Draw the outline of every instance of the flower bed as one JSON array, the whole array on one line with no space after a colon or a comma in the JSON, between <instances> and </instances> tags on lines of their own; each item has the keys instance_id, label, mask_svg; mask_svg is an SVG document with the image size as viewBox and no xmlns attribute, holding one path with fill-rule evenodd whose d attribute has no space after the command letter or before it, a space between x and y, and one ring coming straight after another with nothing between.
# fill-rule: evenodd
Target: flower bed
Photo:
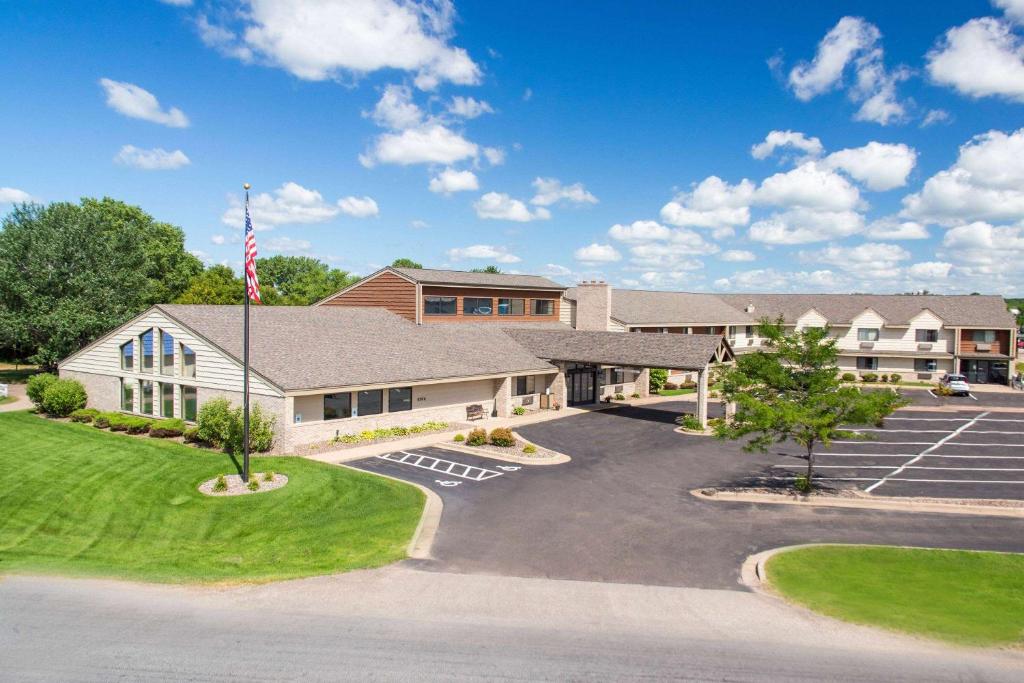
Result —
<instances>
[{"instance_id":1,"label":"flower bed","mask_svg":"<svg viewBox=\"0 0 1024 683\"><path fill-rule=\"evenodd\" d=\"M297 447L298 451L305 455L341 449L353 448L370 444L400 440L414 436L439 432L462 427L463 424L432 421L406 427L381 428L374 430L366 430L356 433L342 434L327 441Z\"/></svg>"}]
</instances>

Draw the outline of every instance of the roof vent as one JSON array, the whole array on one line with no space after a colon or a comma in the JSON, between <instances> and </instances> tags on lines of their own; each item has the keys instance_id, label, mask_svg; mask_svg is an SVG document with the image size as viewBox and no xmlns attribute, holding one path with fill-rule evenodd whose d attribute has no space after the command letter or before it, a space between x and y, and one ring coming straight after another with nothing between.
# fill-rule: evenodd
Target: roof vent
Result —
<instances>
[{"instance_id":1,"label":"roof vent","mask_svg":"<svg viewBox=\"0 0 1024 683\"><path fill-rule=\"evenodd\" d=\"M744 309L746 313L752 313L755 311L755 307L752 302L748 302Z\"/></svg>"}]
</instances>

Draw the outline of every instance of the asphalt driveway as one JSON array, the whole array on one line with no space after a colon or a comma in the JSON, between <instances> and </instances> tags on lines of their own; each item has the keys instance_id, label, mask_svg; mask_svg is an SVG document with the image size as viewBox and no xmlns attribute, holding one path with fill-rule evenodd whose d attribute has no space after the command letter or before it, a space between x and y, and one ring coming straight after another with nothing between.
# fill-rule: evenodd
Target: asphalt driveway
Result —
<instances>
[{"instance_id":1,"label":"asphalt driveway","mask_svg":"<svg viewBox=\"0 0 1024 683\"><path fill-rule=\"evenodd\" d=\"M440 448L427 456L501 472L501 476L449 485L457 479L383 458L371 458L352 465L422 483L440 493L446 505L433 550L434 560L415 561L422 568L444 571L710 588L739 589L739 566L747 555L769 548L806 542L845 542L1024 551L1024 520L997 517L894 513L886 511L804 508L782 505L712 502L692 497L690 489L740 480L758 472L770 472L779 456L745 454L737 444L722 443L708 437L682 435L674 431L673 416L693 406L681 401L595 412L518 428L525 438L573 456L565 465L496 470L496 461Z\"/></svg>"}]
</instances>

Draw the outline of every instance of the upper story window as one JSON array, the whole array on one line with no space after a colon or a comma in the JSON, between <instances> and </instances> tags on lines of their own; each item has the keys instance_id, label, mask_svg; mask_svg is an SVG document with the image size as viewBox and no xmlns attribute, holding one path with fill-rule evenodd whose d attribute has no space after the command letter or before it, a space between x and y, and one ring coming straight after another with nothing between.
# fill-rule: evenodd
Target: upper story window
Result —
<instances>
[{"instance_id":1,"label":"upper story window","mask_svg":"<svg viewBox=\"0 0 1024 683\"><path fill-rule=\"evenodd\" d=\"M121 370L134 371L134 353L135 345L134 341L129 341L121 345L120 351Z\"/></svg>"},{"instance_id":2,"label":"upper story window","mask_svg":"<svg viewBox=\"0 0 1024 683\"><path fill-rule=\"evenodd\" d=\"M922 343L933 343L938 341L938 329L918 329L916 332L916 341Z\"/></svg>"},{"instance_id":3,"label":"upper story window","mask_svg":"<svg viewBox=\"0 0 1024 683\"><path fill-rule=\"evenodd\" d=\"M424 313L428 315L455 315L457 310L457 298L453 296L426 296L424 299Z\"/></svg>"},{"instance_id":4,"label":"upper story window","mask_svg":"<svg viewBox=\"0 0 1024 683\"><path fill-rule=\"evenodd\" d=\"M463 314L475 316L484 315L491 315L493 311L493 300L490 298L468 297L464 297L463 302Z\"/></svg>"},{"instance_id":5,"label":"upper story window","mask_svg":"<svg viewBox=\"0 0 1024 683\"><path fill-rule=\"evenodd\" d=\"M749 338L755 337L754 336L754 326L752 325L749 325L745 326L745 336Z\"/></svg>"},{"instance_id":6,"label":"upper story window","mask_svg":"<svg viewBox=\"0 0 1024 683\"><path fill-rule=\"evenodd\" d=\"M548 299L534 299L532 302L532 306L531 311L533 315L538 315L545 316L554 314L554 300Z\"/></svg>"},{"instance_id":7,"label":"upper story window","mask_svg":"<svg viewBox=\"0 0 1024 683\"><path fill-rule=\"evenodd\" d=\"M980 343L993 343L995 340L995 330L971 330L971 337L973 342Z\"/></svg>"},{"instance_id":8,"label":"upper story window","mask_svg":"<svg viewBox=\"0 0 1024 683\"><path fill-rule=\"evenodd\" d=\"M180 344L181 371L181 376L185 378L196 378L196 359L195 352L185 344Z\"/></svg>"},{"instance_id":9,"label":"upper story window","mask_svg":"<svg viewBox=\"0 0 1024 683\"><path fill-rule=\"evenodd\" d=\"M140 342L142 353L142 357L140 370L143 372L152 372L154 368L154 334L152 328L140 335Z\"/></svg>"},{"instance_id":10,"label":"upper story window","mask_svg":"<svg viewBox=\"0 0 1024 683\"><path fill-rule=\"evenodd\" d=\"M525 299L521 298L498 298L498 315L524 315L525 311Z\"/></svg>"},{"instance_id":11,"label":"upper story window","mask_svg":"<svg viewBox=\"0 0 1024 683\"><path fill-rule=\"evenodd\" d=\"M162 375L174 375L174 337L161 329L160 333L161 343L161 363L160 367Z\"/></svg>"},{"instance_id":12,"label":"upper story window","mask_svg":"<svg viewBox=\"0 0 1024 683\"><path fill-rule=\"evenodd\" d=\"M858 334L858 341L866 341L871 342L879 340L879 328L858 328L857 332Z\"/></svg>"}]
</instances>

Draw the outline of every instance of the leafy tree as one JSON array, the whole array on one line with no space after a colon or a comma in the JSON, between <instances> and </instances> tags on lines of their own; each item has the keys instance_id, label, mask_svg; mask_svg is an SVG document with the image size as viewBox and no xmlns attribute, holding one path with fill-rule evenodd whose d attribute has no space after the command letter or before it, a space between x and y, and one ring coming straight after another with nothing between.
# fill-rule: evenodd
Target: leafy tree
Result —
<instances>
[{"instance_id":1,"label":"leafy tree","mask_svg":"<svg viewBox=\"0 0 1024 683\"><path fill-rule=\"evenodd\" d=\"M157 221L137 207L107 198L100 200L83 198L80 203L58 202L49 205L21 204L5 217L0 228L0 354L26 358L51 370L61 359L145 309L149 305L175 297L183 291L191 277L202 270L200 261L184 250L184 234L179 228Z\"/></svg>"},{"instance_id":2,"label":"leafy tree","mask_svg":"<svg viewBox=\"0 0 1024 683\"><path fill-rule=\"evenodd\" d=\"M423 265L417 262L407 258L396 258L391 265L397 268L407 268L422 269Z\"/></svg>"},{"instance_id":3,"label":"leafy tree","mask_svg":"<svg viewBox=\"0 0 1024 683\"><path fill-rule=\"evenodd\" d=\"M499 274L502 272L496 265L489 265L483 268L473 268L470 272L482 273Z\"/></svg>"},{"instance_id":4,"label":"leafy tree","mask_svg":"<svg viewBox=\"0 0 1024 683\"><path fill-rule=\"evenodd\" d=\"M813 486L815 448L827 446L834 440L865 438L846 426L877 424L899 407L909 402L890 390L862 392L859 388L842 385L836 363L838 352L835 338L830 337L828 328L809 328L784 335L782 319L772 323L766 319L761 322L759 332L769 350L738 356L735 366L727 367L720 374L722 400L735 403L737 411L731 419L715 421L715 437L735 440L750 437L743 450L766 452L772 445L790 440L804 448L807 461L807 486Z\"/></svg>"},{"instance_id":5,"label":"leafy tree","mask_svg":"<svg viewBox=\"0 0 1024 683\"><path fill-rule=\"evenodd\" d=\"M1017 309L1018 313L1016 316L1016 324L1020 327L1024 327L1024 298L1017 298L1013 299L1005 299L1008 308Z\"/></svg>"},{"instance_id":6,"label":"leafy tree","mask_svg":"<svg viewBox=\"0 0 1024 683\"><path fill-rule=\"evenodd\" d=\"M262 290L272 286L277 296L265 302L286 305L310 305L356 282L359 278L345 271L334 269L314 258L305 256L289 256L278 255L268 258L257 259L257 270Z\"/></svg>"},{"instance_id":7,"label":"leafy tree","mask_svg":"<svg viewBox=\"0 0 1024 683\"><path fill-rule=\"evenodd\" d=\"M658 393L664 386L668 378L668 373L667 369L653 368L649 370L649 390L653 393Z\"/></svg>"},{"instance_id":8,"label":"leafy tree","mask_svg":"<svg viewBox=\"0 0 1024 683\"><path fill-rule=\"evenodd\" d=\"M244 303L244 283L241 277L237 276L230 268L224 265L214 265L194 277L186 290L176 299L174 303L191 304L206 304L217 305L240 304Z\"/></svg>"}]
</instances>

